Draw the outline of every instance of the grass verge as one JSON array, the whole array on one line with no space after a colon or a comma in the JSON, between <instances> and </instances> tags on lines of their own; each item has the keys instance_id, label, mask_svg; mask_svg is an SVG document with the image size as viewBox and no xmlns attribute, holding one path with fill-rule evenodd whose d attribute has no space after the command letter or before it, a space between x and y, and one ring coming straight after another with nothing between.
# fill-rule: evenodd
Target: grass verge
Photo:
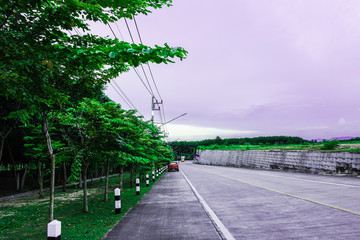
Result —
<instances>
[{"instance_id":1,"label":"grass verge","mask_svg":"<svg viewBox=\"0 0 360 240\"><path fill-rule=\"evenodd\" d=\"M101 181L99 180L92 183L88 183L88 199L89 213L82 213L82 189L74 188L67 189L67 193L60 190L55 190L55 206L54 213L55 219L61 221L62 226L61 233L62 239L102 239L107 232L134 206L138 203L142 196L150 190L154 182L150 181L150 186L146 187L145 181L141 181L141 194L136 196L135 186L130 189L130 178L129 174L124 174L124 190L121 194L122 204L122 213L115 216L114 189L118 187L119 181L119 177L113 177L109 179L109 201L105 202L104 198L105 180ZM0 202L0 239L12 239L16 240L25 239L46 239L48 219L49 203L48 191L44 199L39 199L37 194L31 196Z\"/></svg>"},{"instance_id":2,"label":"grass verge","mask_svg":"<svg viewBox=\"0 0 360 240\"><path fill-rule=\"evenodd\" d=\"M219 145L203 146L198 149L203 150L240 150L244 151L251 150L267 150L290 151L311 151L334 152L360 152L360 142L356 142L352 143L340 144L337 148L333 150L323 150L324 143L300 144L278 145Z\"/></svg>"}]
</instances>

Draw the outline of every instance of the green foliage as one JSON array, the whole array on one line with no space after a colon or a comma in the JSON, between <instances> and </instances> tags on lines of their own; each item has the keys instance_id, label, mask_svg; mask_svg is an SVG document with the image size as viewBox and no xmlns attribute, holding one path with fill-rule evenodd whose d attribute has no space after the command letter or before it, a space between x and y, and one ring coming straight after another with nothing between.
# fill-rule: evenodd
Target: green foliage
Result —
<instances>
[{"instance_id":1,"label":"green foliage","mask_svg":"<svg viewBox=\"0 0 360 240\"><path fill-rule=\"evenodd\" d=\"M13 100L19 106L3 117L19 119L31 132L41 125L41 131L47 142L39 143L39 137L28 138L27 153L38 159L44 157L46 148L51 162L51 169L55 169L56 161L71 161L71 181L78 179L81 169L84 173L89 168L103 167L103 163L111 160L112 166L134 164L139 172L172 157L167 145L161 141L160 131L154 126L135 115L135 111L123 111L120 105L107 101L98 101L101 91L110 80L133 67L149 62L158 63L172 63L174 58L183 60L188 52L179 47L171 47L165 43L163 46L148 46L141 44L132 44L107 37L102 37L89 33L81 34L71 34L79 29L89 31L89 21L105 23L114 22L124 18L132 18L137 15L150 13L150 9L155 9L171 5L171 0L139 0L125 1L97 0L91 1L29 0L10 0L2 2L0 13L0 97ZM51 176L54 180L54 171ZM54 189L53 183L50 187Z\"/></svg>"},{"instance_id":2,"label":"green foliage","mask_svg":"<svg viewBox=\"0 0 360 240\"><path fill-rule=\"evenodd\" d=\"M57 220L62 221L62 239L102 239L108 230L109 230L141 199L144 194L149 191L154 183L150 180L150 187L146 187L145 181L141 181L141 195L136 195L134 189L130 187L130 181L129 174L124 174L124 190L121 194L122 202L122 212L119 216L114 214L114 195L110 193L110 201L106 202L103 201L103 182L97 181L90 187L89 202L89 213L85 214L81 212L82 208L81 189L71 188L65 194L58 189L55 195L59 198L56 200L57 206L56 210L57 214ZM12 206L9 206L9 202L0 202L0 214L3 218L0 222L1 239L17 240L18 239L42 239L46 238L46 227L48 223L48 217L47 219L48 210L45 206L48 204L46 199L40 200L36 199L36 195L28 197L10 200ZM119 177L113 177L109 179L109 189L113 190L118 187ZM44 194L48 197L48 192Z\"/></svg>"},{"instance_id":3,"label":"green foliage","mask_svg":"<svg viewBox=\"0 0 360 240\"><path fill-rule=\"evenodd\" d=\"M331 141L325 141L322 148L320 149L323 150L333 150L337 148L339 146L340 142L338 140L335 140Z\"/></svg>"},{"instance_id":4,"label":"green foliage","mask_svg":"<svg viewBox=\"0 0 360 240\"><path fill-rule=\"evenodd\" d=\"M269 137L242 138L221 139L219 136L214 139L209 139L201 141L189 141L171 142L170 145L174 151L177 156L194 156L196 149L204 150L205 149L242 149L247 150L265 148L265 146L269 146L277 145L281 146L285 145L300 144L308 143L309 142L299 137L275 136Z\"/></svg>"}]
</instances>

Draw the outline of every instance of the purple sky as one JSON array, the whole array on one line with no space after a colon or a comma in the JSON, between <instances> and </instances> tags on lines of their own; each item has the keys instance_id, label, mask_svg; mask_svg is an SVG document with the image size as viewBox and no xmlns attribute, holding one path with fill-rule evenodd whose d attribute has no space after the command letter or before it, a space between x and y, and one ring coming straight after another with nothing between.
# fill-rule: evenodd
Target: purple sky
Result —
<instances>
[{"instance_id":1,"label":"purple sky","mask_svg":"<svg viewBox=\"0 0 360 240\"><path fill-rule=\"evenodd\" d=\"M136 17L144 44L150 45L167 43L171 46L180 46L189 51L188 58L175 64L161 65L152 64L151 67L164 104L166 119L169 120L183 113L187 115L167 125L170 140L190 140L219 137L245 137L277 135L299 136L305 138L328 138L338 136L360 136L360 0L225 0L221 1L207 0L174 0L173 6L154 11L150 15ZM146 119L150 119L151 111L151 96L145 89L133 70L115 80ZM129 109L110 85L106 94ZM120 21L117 25L126 41L131 41L124 22ZM112 36L110 30L105 26L94 25L94 30ZM133 35L137 36L132 20L130 24ZM112 23L113 28L120 37L115 25ZM160 121L159 115L155 115L156 121Z\"/></svg>"}]
</instances>

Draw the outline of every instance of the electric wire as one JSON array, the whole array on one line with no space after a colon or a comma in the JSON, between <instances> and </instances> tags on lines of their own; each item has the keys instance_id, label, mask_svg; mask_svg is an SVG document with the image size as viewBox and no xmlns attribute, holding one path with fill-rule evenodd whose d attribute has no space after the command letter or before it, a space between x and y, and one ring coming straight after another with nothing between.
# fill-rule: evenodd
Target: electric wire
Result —
<instances>
[{"instance_id":1,"label":"electric wire","mask_svg":"<svg viewBox=\"0 0 360 240\"><path fill-rule=\"evenodd\" d=\"M133 18L137 31L139 38L141 44L143 44L142 39L140 35L138 26L134 15Z\"/></svg>"},{"instance_id":2,"label":"electric wire","mask_svg":"<svg viewBox=\"0 0 360 240\"><path fill-rule=\"evenodd\" d=\"M161 101L162 99L162 98L159 92L156 82L151 69L149 63L147 63L148 68L152 79L156 90L160 98ZM136 20L135 16L133 17L136 28L138 34L139 40L140 38L140 43L143 44L141 36Z\"/></svg>"},{"instance_id":3,"label":"electric wire","mask_svg":"<svg viewBox=\"0 0 360 240\"><path fill-rule=\"evenodd\" d=\"M162 106L162 107L159 112L160 118L162 124L161 125L163 129L165 135L167 138L168 132L168 128L167 130L166 122L164 106L162 102L162 97L157 86L153 73L149 64L150 63L147 63L148 69L153 83L155 87L157 93L160 98ZM143 71L143 73L145 77L148 84L149 88L148 88L143 80L140 75L134 67L133 68L136 73L149 93L157 100L152 89L143 65L140 65ZM135 16L133 17L137 33L141 44L143 44L143 43L139 29ZM135 43L134 38L132 34L128 23L125 17L124 19L125 23L131 39L133 43ZM118 26L116 25L120 34L122 35Z\"/></svg>"},{"instance_id":4,"label":"electric wire","mask_svg":"<svg viewBox=\"0 0 360 240\"><path fill-rule=\"evenodd\" d=\"M150 94L151 95L153 96L153 94L146 85L140 75L137 71L135 67L132 67L139 78L143 84L144 86ZM116 39L117 37L115 33L110 25L111 24L107 24L113 34Z\"/></svg>"},{"instance_id":5,"label":"electric wire","mask_svg":"<svg viewBox=\"0 0 360 240\"><path fill-rule=\"evenodd\" d=\"M116 21L115 24L120 35L123 41L124 41L124 38L121 32L117 23Z\"/></svg>"},{"instance_id":6,"label":"electric wire","mask_svg":"<svg viewBox=\"0 0 360 240\"><path fill-rule=\"evenodd\" d=\"M154 95L154 93L152 89L147 76L144 69L142 64L140 65L142 69L146 80L149 86L149 88L152 94L153 97Z\"/></svg>"},{"instance_id":7,"label":"electric wire","mask_svg":"<svg viewBox=\"0 0 360 240\"><path fill-rule=\"evenodd\" d=\"M165 116L162 111L162 107L160 111L159 114L160 112L160 117L162 125L161 128L162 126L163 132L165 137L167 137L168 133L166 128L166 124L162 124L166 122L165 119L164 121Z\"/></svg>"},{"instance_id":8,"label":"electric wire","mask_svg":"<svg viewBox=\"0 0 360 240\"><path fill-rule=\"evenodd\" d=\"M124 91L123 91L115 80L113 80L113 82L118 89L130 104L133 108L133 109L137 109L130 99L128 98Z\"/></svg>"},{"instance_id":9,"label":"electric wire","mask_svg":"<svg viewBox=\"0 0 360 240\"><path fill-rule=\"evenodd\" d=\"M115 38L117 38L112 28L108 22L107 24L113 34Z\"/></svg>"},{"instance_id":10,"label":"electric wire","mask_svg":"<svg viewBox=\"0 0 360 240\"><path fill-rule=\"evenodd\" d=\"M117 87L119 91L110 83L111 85L119 95L126 103L130 108L136 110L141 116L142 114L140 112L131 101L117 83L113 80L114 83ZM109 23L107 24L113 34L116 39L117 37L110 24ZM142 82L143 82L144 86L147 88L145 84L141 78L139 74L137 74ZM118 30L122 38L124 38L123 37L118 27ZM122 95L118 92L120 91L123 95ZM134 68L135 72L137 71Z\"/></svg>"},{"instance_id":11,"label":"electric wire","mask_svg":"<svg viewBox=\"0 0 360 240\"><path fill-rule=\"evenodd\" d=\"M128 30L130 36L133 43L135 43L132 35L127 21L125 17L124 19Z\"/></svg>"},{"instance_id":12,"label":"electric wire","mask_svg":"<svg viewBox=\"0 0 360 240\"><path fill-rule=\"evenodd\" d=\"M165 136L167 137L168 133L168 131L166 121L164 106L162 99L162 97L157 86L155 79L153 74L149 63L147 63L148 69L157 93L159 95L162 105L162 107L159 112L162 125L161 123ZM135 16L133 16L133 18L137 32L141 45L143 43L138 25ZM126 20L127 27L130 32L130 30L129 26ZM133 41L133 39L131 33L130 35ZM150 87L150 84L149 85Z\"/></svg>"},{"instance_id":13,"label":"electric wire","mask_svg":"<svg viewBox=\"0 0 360 240\"><path fill-rule=\"evenodd\" d=\"M118 88L117 90L111 82L111 80L109 83L114 89L117 93L129 107L130 109L135 110L141 115L142 115L140 112L128 97L125 93L120 87L114 79L113 82L116 86ZM115 33L109 23L107 24L113 34L116 39L117 37ZM82 35L77 28L74 28L75 32L79 35L82 36ZM124 39L117 25L116 23L116 25L118 30L123 40L125 40ZM71 36L74 35L69 31L68 31ZM143 83L145 86L146 87L145 83Z\"/></svg>"},{"instance_id":14,"label":"electric wire","mask_svg":"<svg viewBox=\"0 0 360 240\"><path fill-rule=\"evenodd\" d=\"M149 89L138 72L137 71L135 67L132 67L139 78L143 84L144 86L150 94L150 95L154 96L153 92L151 91L153 90L149 90ZM109 23L107 24L113 34L116 39L117 37L115 33ZM122 37L123 39L123 37L119 28L117 28L119 32ZM131 34L130 30L128 27L128 29L130 33L131 36ZM125 20L126 22L126 19ZM132 36L131 37L132 39Z\"/></svg>"},{"instance_id":15,"label":"electric wire","mask_svg":"<svg viewBox=\"0 0 360 240\"><path fill-rule=\"evenodd\" d=\"M146 80L148 84L149 88L151 92L151 95L155 97L156 98L151 87L151 85L149 81L146 73L144 69L142 64L140 64L140 65L142 69ZM126 19L127 18L124 18L129 34L131 39L134 44L135 44L135 42L132 34L128 23ZM140 41L142 45L142 41L140 37Z\"/></svg>"},{"instance_id":16,"label":"electric wire","mask_svg":"<svg viewBox=\"0 0 360 240\"><path fill-rule=\"evenodd\" d=\"M162 99L162 98L160 94L156 83L151 69L149 63L147 63L149 71L153 81L155 87L158 94L160 98L161 101ZM143 44L141 36L135 16L133 17L134 21L138 35L138 36L140 40L141 44Z\"/></svg>"},{"instance_id":17,"label":"electric wire","mask_svg":"<svg viewBox=\"0 0 360 240\"><path fill-rule=\"evenodd\" d=\"M161 109L163 114L164 122L162 123L165 123L164 126L165 131L167 135L169 134L166 122L167 122L165 112L164 103Z\"/></svg>"},{"instance_id":18,"label":"electric wire","mask_svg":"<svg viewBox=\"0 0 360 240\"><path fill-rule=\"evenodd\" d=\"M138 72L135 67L132 67L135 72L143 84L144 86L150 94L151 96L156 97L154 95L149 89L146 85L142 78Z\"/></svg>"},{"instance_id":19,"label":"electric wire","mask_svg":"<svg viewBox=\"0 0 360 240\"><path fill-rule=\"evenodd\" d=\"M147 63L148 68L154 84L156 90L160 98L161 101L162 99L162 98L160 94L156 83L151 69L149 63Z\"/></svg>"},{"instance_id":20,"label":"electric wire","mask_svg":"<svg viewBox=\"0 0 360 240\"><path fill-rule=\"evenodd\" d=\"M133 109L130 105L126 100L114 86L110 81L109 83L114 89L123 100L130 108L131 109Z\"/></svg>"}]
</instances>

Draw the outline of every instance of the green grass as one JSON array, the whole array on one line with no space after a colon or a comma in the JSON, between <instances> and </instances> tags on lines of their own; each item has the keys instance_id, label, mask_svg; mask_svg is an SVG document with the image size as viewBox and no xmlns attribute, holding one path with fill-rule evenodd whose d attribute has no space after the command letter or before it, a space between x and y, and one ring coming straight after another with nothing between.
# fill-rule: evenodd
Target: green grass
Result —
<instances>
[{"instance_id":1,"label":"green grass","mask_svg":"<svg viewBox=\"0 0 360 240\"><path fill-rule=\"evenodd\" d=\"M88 183L89 191L88 199L89 213L82 213L82 189L70 188L65 193L60 190L56 190L55 195L55 206L54 213L55 219L61 221L62 227L62 239L102 239L105 234L122 218L129 209L136 205L143 195L150 190L154 183L150 180L150 187L146 187L145 181L141 181L141 194L137 197L135 187L130 189L129 175L124 173L124 190L121 194L122 204L122 213L115 216L114 189L118 187L119 181L119 177L114 177L109 179L109 201L104 203L104 195L105 181L94 181L93 184ZM4 202L0 202L0 239L46 239L48 219L49 201L47 191L45 199L38 199L38 195L15 199Z\"/></svg>"},{"instance_id":2,"label":"green grass","mask_svg":"<svg viewBox=\"0 0 360 240\"><path fill-rule=\"evenodd\" d=\"M207 147L203 146L199 149L204 150L244 150L242 151L251 150L268 150L291 151L315 151L338 152L360 152L360 142L351 142L349 143L343 143L339 145L336 149L332 150L322 150L323 146L323 143L301 144L279 145L227 145L229 146L223 145L212 145Z\"/></svg>"}]
</instances>

